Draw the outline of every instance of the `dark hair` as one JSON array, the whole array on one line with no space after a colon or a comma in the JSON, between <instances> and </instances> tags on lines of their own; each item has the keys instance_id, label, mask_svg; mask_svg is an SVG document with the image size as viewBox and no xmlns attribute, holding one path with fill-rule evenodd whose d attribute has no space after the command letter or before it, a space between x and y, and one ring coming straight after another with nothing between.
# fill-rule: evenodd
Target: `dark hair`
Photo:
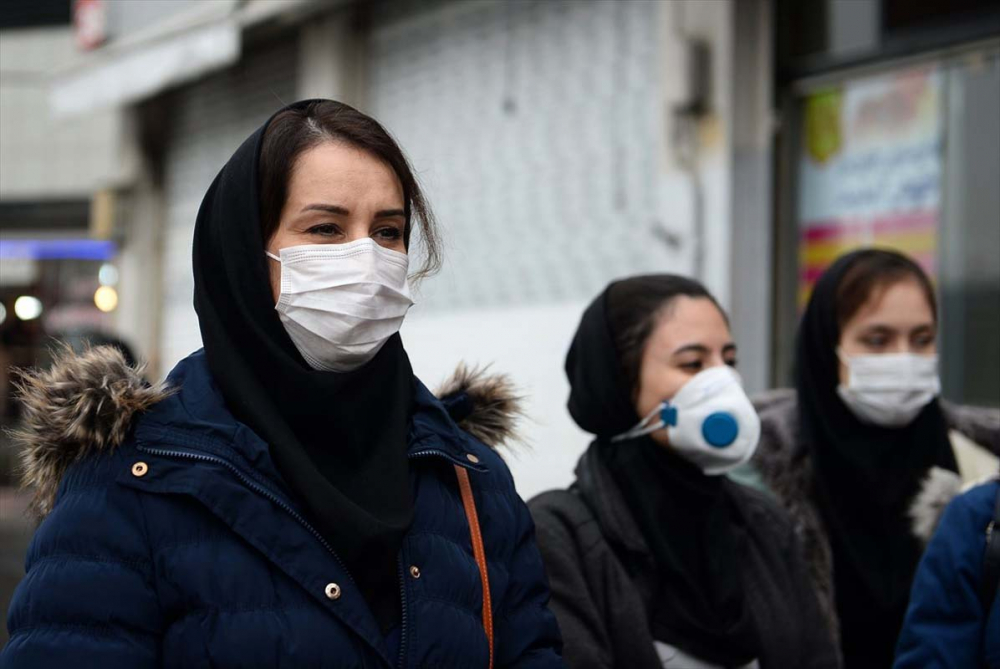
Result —
<instances>
[{"instance_id":1,"label":"dark hair","mask_svg":"<svg viewBox=\"0 0 1000 669\"><path fill-rule=\"evenodd\" d=\"M838 327L842 330L845 325L875 293L901 281L908 280L916 281L923 291L934 316L937 321L937 305L934 288L926 273L912 259L898 252L881 249L869 249L858 253L845 272L837 288L836 295L836 315Z\"/></svg>"},{"instance_id":2,"label":"dark hair","mask_svg":"<svg viewBox=\"0 0 1000 669\"><path fill-rule=\"evenodd\" d=\"M607 292L607 311L609 324L624 377L630 389L635 391L638 387L641 364L647 341L661 318L669 312L676 298L683 297L706 299L716 305L728 325L728 317L716 300L701 283L683 276L664 274L634 276L609 285Z\"/></svg>"},{"instance_id":3,"label":"dark hair","mask_svg":"<svg viewBox=\"0 0 1000 669\"><path fill-rule=\"evenodd\" d=\"M265 245L277 230L286 198L291 174L296 162L304 152L326 142L343 142L354 148L364 151L381 160L393 169L403 188L405 219L404 242L409 249L413 222L419 224L425 258L423 266L415 276L421 278L437 271L441 264L441 250L433 214L405 156L397 143L380 123L350 106L336 101L318 100L299 107L286 109L272 119L264 134L259 163L260 223Z\"/></svg>"}]
</instances>

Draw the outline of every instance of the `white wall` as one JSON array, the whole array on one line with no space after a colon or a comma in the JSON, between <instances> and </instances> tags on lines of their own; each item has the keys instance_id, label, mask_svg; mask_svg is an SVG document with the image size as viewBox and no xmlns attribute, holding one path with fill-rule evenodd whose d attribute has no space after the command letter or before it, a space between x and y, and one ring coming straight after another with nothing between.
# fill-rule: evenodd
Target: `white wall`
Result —
<instances>
[{"instance_id":1,"label":"white wall","mask_svg":"<svg viewBox=\"0 0 1000 669\"><path fill-rule=\"evenodd\" d=\"M509 374L523 395L527 418L520 424L526 440L509 450L501 451L512 471L520 494L526 499L547 489L566 486L573 481L572 472L578 458L592 438L574 425L566 409L569 388L563 369L566 352L586 304L581 301L551 305L462 311L458 313L429 315L421 314L419 305L414 308L404 324L402 336L417 376L433 390L449 376L459 362L490 366L490 372Z\"/></svg>"}]
</instances>

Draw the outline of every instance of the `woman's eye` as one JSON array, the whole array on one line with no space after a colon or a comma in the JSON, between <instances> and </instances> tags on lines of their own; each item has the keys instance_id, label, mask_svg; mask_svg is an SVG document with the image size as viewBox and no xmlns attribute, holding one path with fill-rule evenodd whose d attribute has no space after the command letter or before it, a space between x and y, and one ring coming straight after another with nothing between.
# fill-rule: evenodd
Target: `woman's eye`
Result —
<instances>
[{"instance_id":1,"label":"woman's eye","mask_svg":"<svg viewBox=\"0 0 1000 669\"><path fill-rule=\"evenodd\" d=\"M737 359L726 360L725 364L730 367L735 368L739 365Z\"/></svg>"},{"instance_id":2,"label":"woman's eye","mask_svg":"<svg viewBox=\"0 0 1000 669\"><path fill-rule=\"evenodd\" d=\"M700 361L691 361L693 362L680 363L680 368L688 371L697 372L701 370L704 364Z\"/></svg>"},{"instance_id":3,"label":"woman's eye","mask_svg":"<svg viewBox=\"0 0 1000 669\"><path fill-rule=\"evenodd\" d=\"M934 336L930 335L925 335L916 337L912 341L912 346L917 349L924 349L929 347L933 345L935 341Z\"/></svg>"},{"instance_id":4,"label":"woman's eye","mask_svg":"<svg viewBox=\"0 0 1000 669\"><path fill-rule=\"evenodd\" d=\"M321 224L309 228L307 232L311 234L323 236L334 236L339 230L336 225L330 224Z\"/></svg>"},{"instance_id":5,"label":"woman's eye","mask_svg":"<svg viewBox=\"0 0 1000 669\"><path fill-rule=\"evenodd\" d=\"M873 336L862 339L862 343L869 348L876 349L885 347L888 343L888 338L881 336Z\"/></svg>"},{"instance_id":6,"label":"woman's eye","mask_svg":"<svg viewBox=\"0 0 1000 669\"><path fill-rule=\"evenodd\" d=\"M401 239L402 235L401 231L397 228L390 227L388 228L383 228L376 232L376 235L380 238L385 240L394 241Z\"/></svg>"}]
</instances>

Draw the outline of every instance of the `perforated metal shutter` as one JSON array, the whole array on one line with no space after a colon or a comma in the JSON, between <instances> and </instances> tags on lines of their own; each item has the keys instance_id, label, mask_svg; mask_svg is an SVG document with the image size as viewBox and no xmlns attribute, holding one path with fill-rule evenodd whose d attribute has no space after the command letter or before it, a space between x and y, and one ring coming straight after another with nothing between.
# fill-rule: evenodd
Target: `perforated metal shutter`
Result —
<instances>
[{"instance_id":1,"label":"perforated metal shutter","mask_svg":"<svg viewBox=\"0 0 1000 669\"><path fill-rule=\"evenodd\" d=\"M413 162L440 221L447 246L445 271L423 287L422 309L447 309L541 303L588 298L613 277L640 272L669 270L676 256L651 230L662 226L665 215L659 178L664 129L658 91L658 2L541 2L416 3L416 12L376 24L372 35L368 79L368 108L394 133Z\"/></svg>"},{"instance_id":2,"label":"perforated metal shutter","mask_svg":"<svg viewBox=\"0 0 1000 669\"><path fill-rule=\"evenodd\" d=\"M296 35L291 36L246 53L238 65L204 79L170 96L168 138L164 169L165 220L164 249L163 320L161 330L161 358L164 371L168 371L177 361L201 346L200 333L193 305L192 241L196 215L203 196L217 173L243 141L281 105L294 100L298 51Z\"/></svg>"}]
</instances>

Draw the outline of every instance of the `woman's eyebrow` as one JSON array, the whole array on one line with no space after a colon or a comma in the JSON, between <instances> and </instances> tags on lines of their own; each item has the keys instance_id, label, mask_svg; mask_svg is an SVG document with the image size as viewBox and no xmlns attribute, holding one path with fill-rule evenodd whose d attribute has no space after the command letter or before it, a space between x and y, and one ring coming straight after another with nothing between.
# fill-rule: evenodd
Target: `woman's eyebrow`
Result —
<instances>
[{"instance_id":1,"label":"woman's eyebrow","mask_svg":"<svg viewBox=\"0 0 1000 669\"><path fill-rule=\"evenodd\" d=\"M350 213L348 209L339 205L318 203L305 206L301 211L303 212L310 211L323 211L329 213L346 216Z\"/></svg>"},{"instance_id":2,"label":"woman's eyebrow","mask_svg":"<svg viewBox=\"0 0 1000 669\"><path fill-rule=\"evenodd\" d=\"M700 344L690 344L679 347L670 355L677 355L689 352L693 352L705 354L709 353L708 347Z\"/></svg>"}]
</instances>

